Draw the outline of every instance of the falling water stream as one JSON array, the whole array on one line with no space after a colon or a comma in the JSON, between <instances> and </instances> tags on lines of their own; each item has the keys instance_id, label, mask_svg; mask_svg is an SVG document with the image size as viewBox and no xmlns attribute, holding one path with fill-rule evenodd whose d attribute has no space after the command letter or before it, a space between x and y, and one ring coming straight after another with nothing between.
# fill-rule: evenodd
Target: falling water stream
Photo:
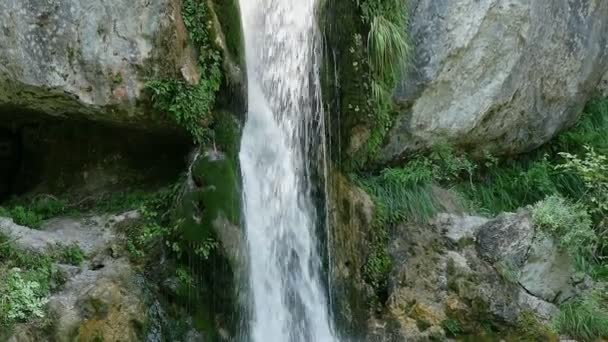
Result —
<instances>
[{"instance_id":1,"label":"falling water stream","mask_svg":"<svg viewBox=\"0 0 608 342\"><path fill-rule=\"evenodd\" d=\"M330 320L327 296L322 280L321 263L316 231L319 224L312 196L312 178L314 163L311 156L323 145L322 117L318 76L319 37L315 17L316 0L240 0L245 35L248 75L248 100L249 108L241 145L240 159L243 178L245 223L249 257L250 317L246 339L255 342L337 342Z\"/></svg>"}]
</instances>

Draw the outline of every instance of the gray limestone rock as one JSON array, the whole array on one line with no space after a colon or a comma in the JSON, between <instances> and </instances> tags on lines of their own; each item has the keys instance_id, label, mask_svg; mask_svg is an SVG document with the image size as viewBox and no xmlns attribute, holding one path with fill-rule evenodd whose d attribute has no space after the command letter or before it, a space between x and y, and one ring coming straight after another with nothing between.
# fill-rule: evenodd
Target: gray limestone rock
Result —
<instances>
[{"instance_id":1,"label":"gray limestone rock","mask_svg":"<svg viewBox=\"0 0 608 342\"><path fill-rule=\"evenodd\" d=\"M179 2L172 0L113 0L8 0L0 2L0 106L10 106L57 116L67 114L119 123L138 122L155 123L142 101L146 78L159 73L180 74L188 80L188 70L196 70L196 58L187 43L188 36L181 18Z\"/></svg>"},{"instance_id":2,"label":"gray limestone rock","mask_svg":"<svg viewBox=\"0 0 608 342\"><path fill-rule=\"evenodd\" d=\"M608 2L600 0L549 1L517 0L418 0L411 3L410 35L414 46L413 65L403 77L395 95L396 101L403 106L382 152L383 161L392 161L437 143L447 142L479 152L487 150L495 154L505 154L525 152L545 142L562 129L574 123L586 102L595 92L602 77L608 70Z\"/></svg>"}]
</instances>

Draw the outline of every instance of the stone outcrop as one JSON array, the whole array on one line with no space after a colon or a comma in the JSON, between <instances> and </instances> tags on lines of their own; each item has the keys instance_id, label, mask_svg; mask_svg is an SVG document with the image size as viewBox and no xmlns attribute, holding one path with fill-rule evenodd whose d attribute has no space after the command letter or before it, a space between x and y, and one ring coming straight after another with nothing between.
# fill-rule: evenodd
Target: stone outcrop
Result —
<instances>
[{"instance_id":1,"label":"stone outcrop","mask_svg":"<svg viewBox=\"0 0 608 342\"><path fill-rule=\"evenodd\" d=\"M456 326L460 334L477 334L482 330L481 321L510 326L511 333L517 334L517 328L523 315L534 314L539 324L550 321L558 312L559 305L576 294L580 294L590 288L590 280L578 277L573 267L573 260L556 245L552 238L535 228L527 211L521 211L514 214L504 214L490 220L466 215L440 214L429 225L403 224L395 228L389 249L394 261L389 283L389 298L383 318L384 326L371 325L369 341L415 341L442 340L451 333L448 328Z\"/></svg>"},{"instance_id":2,"label":"stone outcrop","mask_svg":"<svg viewBox=\"0 0 608 342\"><path fill-rule=\"evenodd\" d=\"M11 1L0 2L0 105L23 108L56 116L75 115L89 119L96 119L119 123L133 122L154 124L155 120L143 100L143 89L147 78L162 75L180 75L189 82L197 82L198 74L195 54L187 43L188 36L181 18L180 2L171 0L151 1L142 0L128 1L45 1L39 0Z\"/></svg>"},{"instance_id":3,"label":"stone outcrop","mask_svg":"<svg viewBox=\"0 0 608 342\"><path fill-rule=\"evenodd\" d=\"M41 254L51 253L61 246L78 246L88 259L79 266L60 264L55 265L66 281L59 292L51 294L48 300L48 317L52 324L50 329L35 323L18 325L9 341L38 341L42 340L63 341L83 340L126 341L141 341L150 322L145 301L143 278L129 261L121 247L123 236L117 232L117 227L138 221L141 215L136 211L115 215L90 216L83 218L61 217L45 221L40 229L36 230L14 224L11 219L0 218L0 233L8 237L18 248Z\"/></svg>"},{"instance_id":4,"label":"stone outcrop","mask_svg":"<svg viewBox=\"0 0 608 342\"><path fill-rule=\"evenodd\" d=\"M414 46L411 67L403 77L394 96L401 109L382 152L383 161L394 161L437 143L445 142L478 152L488 150L496 154L513 154L527 151L547 141L557 133L575 122L584 105L595 92L602 77L608 70L608 3L602 0L550 1L516 0L460 0L454 1L419 0L411 2L410 35Z\"/></svg>"}]
</instances>

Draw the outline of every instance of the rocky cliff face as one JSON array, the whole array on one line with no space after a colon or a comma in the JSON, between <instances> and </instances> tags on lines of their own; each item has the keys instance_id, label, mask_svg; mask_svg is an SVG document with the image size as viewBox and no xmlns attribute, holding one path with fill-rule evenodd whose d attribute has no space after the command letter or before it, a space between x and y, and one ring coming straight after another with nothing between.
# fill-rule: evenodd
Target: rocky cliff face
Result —
<instances>
[{"instance_id":1,"label":"rocky cliff face","mask_svg":"<svg viewBox=\"0 0 608 342\"><path fill-rule=\"evenodd\" d=\"M153 1L142 0L126 1L54 1L39 0L13 1L0 2L0 105L23 108L57 116L68 114L89 119L100 119L119 123L133 121L149 125L155 123L141 96L147 78L155 76L181 73L188 82L196 82L198 73L194 54L188 47L188 36L181 18L180 2L171 0Z\"/></svg>"},{"instance_id":2,"label":"rocky cliff face","mask_svg":"<svg viewBox=\"0 0 608 342\"><path fill-rule=\"evenodd\" d=\"M390 133L382 157L386 161L392 161L439 142L446 142L479 151L485 149L500 154L520 153L538 146L575 121L587 100L592 96L601 78L608 69L608 3L600 0L580 0L563 2L546 2L527 0L465 0L451 1L420 0L412 2L410 31L414 52L409 72L403 76L395 95L396 100L402 108Z\"/></svg>"}]
</instances>

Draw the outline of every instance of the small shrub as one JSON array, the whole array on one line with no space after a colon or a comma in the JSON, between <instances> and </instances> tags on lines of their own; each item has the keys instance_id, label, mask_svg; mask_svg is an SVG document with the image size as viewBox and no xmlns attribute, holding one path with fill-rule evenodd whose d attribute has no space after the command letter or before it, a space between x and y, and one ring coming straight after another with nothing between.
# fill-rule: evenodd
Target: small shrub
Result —
<instances>
[{"instance_id":1,"label":"small shrub","mask_svg":"<svg viewBox=\"0 0 608 342\"><path fill-rule=\"evenodd\" d=\"M573 338L579 339L585 341L592 341L603 338L608 338L608 311L606 294L593 293L585 297L574 302L563 305L560 309L560 313L555 322L555 328L561 333Z\"/></svg>"},{"instance_id":2,"label":"small shrub","mask_svg":"<svg viewBox=\"0 0 608 342\"><path fill-rule=\"evenodd\" d=\"M559 169L574 171L583 181L587 190L585 195L581 199L585 201L591 209L591 213L599 216L604 217L608 214L608 158L604 155L597 153L593 147L585 146L585 152L582 159L580 156L564 152L559 154L565 159L565 163L556 167Z\"/></svg>"},{"instance_id":3,"label":"small shrub","mask_svg":"<svg viewBox=\"0 0 608 342\"><path fill-rule=\"evenodd\" d=\"M85 254L79 246L75 244L67 246L61 246L57 247L55 254L55 258L58 262L75 266L80 266L86 258Z\"/></svg>"},{"instance_id":4,"label":"small shrub","mask_svg":"<svg viewBox=\"0 0 608 342\"><path fill-rule=\"evenodd\" d=\"M42 319L45 315L45 306L48 301L47 296L41 284L36 281L24 279L19 269L15 269L10 271L8 275L7 288L1 296L0 306L6 309L6 320L13 321L23 322L33 317Z\"/></svg>"},{"instance_id":5,"label":"small shrub","mask_svg":"<svg viewBox=\"0 0 608 342\"><path fill-rule=\"evenodd\" d=\"M589 256L593 255L598 239L592 227L592 221L585 207L579 204L573 204L559 195L550 196L534 205L532 212L533 221L538 227L554 236L560 241L560 245L574 256L578 255Z\"/></svg>"}]
</instances>

